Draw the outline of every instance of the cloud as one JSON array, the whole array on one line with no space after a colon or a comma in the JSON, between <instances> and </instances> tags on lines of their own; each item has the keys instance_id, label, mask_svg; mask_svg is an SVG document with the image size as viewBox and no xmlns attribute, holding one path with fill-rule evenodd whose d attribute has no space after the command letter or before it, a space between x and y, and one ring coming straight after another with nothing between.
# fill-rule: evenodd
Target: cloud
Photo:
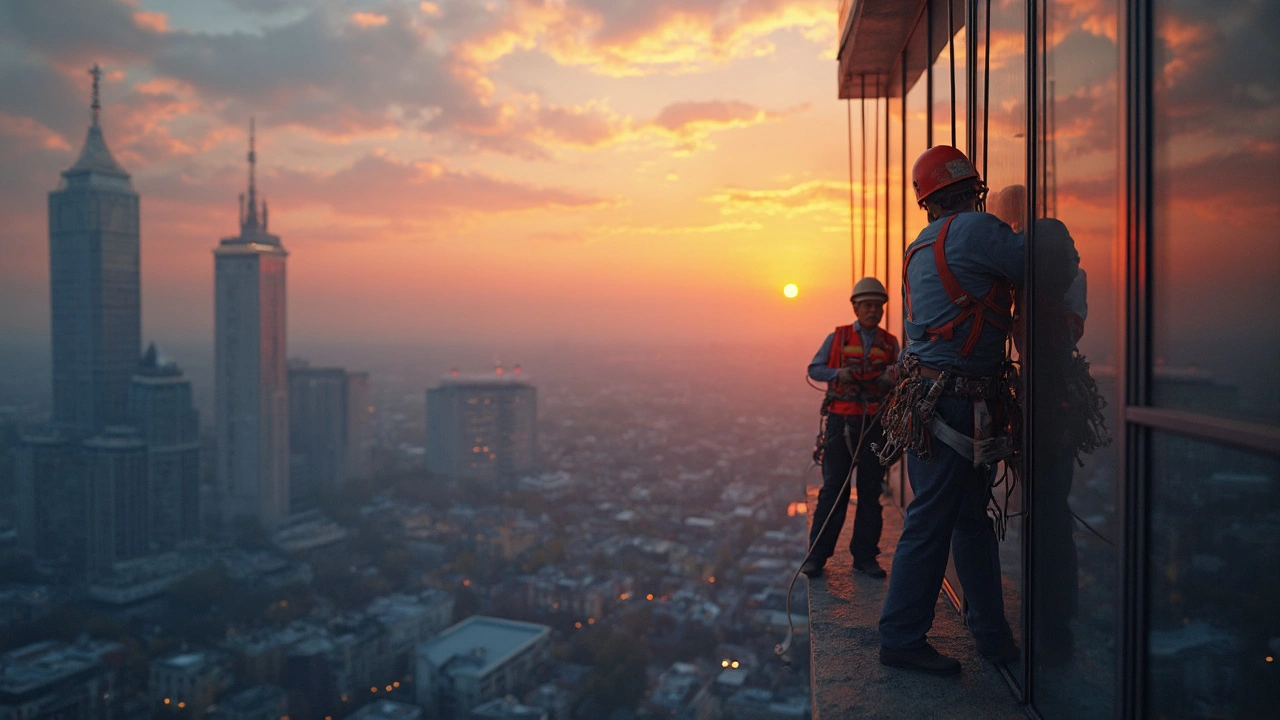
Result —
<instances>
[{"instance_id":1,"label":"cloud","mask_svg":"<svg viewBox=\"0 0 1280 720\"><path fill-rule=\"evenodd\" d=\"M163 44L166 25L163 14L137 10L135 4L113 0L0 0L0 38L18 43L62 66L87 66L95 61L133 62L146 59Z\"/></svg>"},{"instance_id":2,"label":"cloud","mask_svg":"<svg viewBox=\"0 0 1280 720\"><path fill-rule=\"evenodd\" d=\"M395 217L421 221L459 214L494 214L549 209L580 209L604 206L613 202L607 198L564 189L527 185L484 174L453 170L434 160L411 162L398 160L386 155L371 154L336 172L328 173L288 170L269 172L260 185L279 203L298 208L314 205L323 205L342 215L356 217Z\"/></svg>"},{"instance_id":3,"label":"cloud","mask_svg":"<svg viewBox=\"0 0 1280 720\"><path fill-rule=\"evenodd\" d=\"M829 180L812 180L785 188L758 190L735 188L724 189L703 199L720 205L720 212L727 215L731 214L750 213L789 218L817 213L837 213L847 218L849 210L849 185L845 182Z\"/></svg>"},{"instance_id":4,"label":"cloud","mask_svg":"<svg viewBox=\"0 0 1280 720\"><path fill-rule=\"evenodd\" d=\"M695 72L739 58L772 54L775 48L767 37L782 30L799 30L812 40L830 45L836 29L836 8L826 0L678 0L620 3L613 0L511 0L495 25L482 34L463 43L460 55L479 65L492 63L521 50L539 50L566 66L582 67L594 73L619 77L650 74Z\"/></svg>"}]
</instances>

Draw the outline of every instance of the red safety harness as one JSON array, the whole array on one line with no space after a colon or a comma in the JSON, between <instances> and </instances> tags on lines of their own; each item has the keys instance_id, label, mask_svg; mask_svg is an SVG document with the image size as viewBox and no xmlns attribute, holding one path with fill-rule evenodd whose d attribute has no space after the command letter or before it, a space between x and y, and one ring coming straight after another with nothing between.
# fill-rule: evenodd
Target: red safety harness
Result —
<instances>
[{"instance_id":1,"label":"red safety harness","mask_svg":"<svg viewBox=\"0 0 1280 720\"><path fill-rule=\"evenodd\" d=\"M918 245L909 252L904 262L904 284L906 291L906 305L908 318L914 322L911 300L910 287L906 271L915 253L929 245L933 245L933 254L940 281L951 302L961 309L959 315L942 325L925 329L928 341L952 338L955 330L960 324L972 318L973 324L960 352L961 356L968 356L973 352L985 324L990 323L1007 333L1010 328L1008 321L1003 319L1009 317L1012 305L1011 285L1000 277L985 297L975 301L972 295L965 291L947 265L945 254L945 241L949 227L957 216L952 216L945 221L935 240Z\"/></svg>"}]
</instances>

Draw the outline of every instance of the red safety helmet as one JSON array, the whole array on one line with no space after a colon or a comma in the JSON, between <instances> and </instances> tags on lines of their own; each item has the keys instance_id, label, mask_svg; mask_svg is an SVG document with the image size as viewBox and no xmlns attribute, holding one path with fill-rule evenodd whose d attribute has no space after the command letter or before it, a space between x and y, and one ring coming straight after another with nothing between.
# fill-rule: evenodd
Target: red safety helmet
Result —
<instances>
[{"instance_id":1,"label":"red safety helmet","mask_svg":"<svg viewBox=\"0 0 1280 720\"><path fill-rule=\"evenodd\" d=\"M957 148L946 145L938 145L927 150L919 156L912 169L912 183L918 203L922 203L929 195L945 187L970 178L980 178L979 174L967 157Z\"/></svg>"}]
</instances>

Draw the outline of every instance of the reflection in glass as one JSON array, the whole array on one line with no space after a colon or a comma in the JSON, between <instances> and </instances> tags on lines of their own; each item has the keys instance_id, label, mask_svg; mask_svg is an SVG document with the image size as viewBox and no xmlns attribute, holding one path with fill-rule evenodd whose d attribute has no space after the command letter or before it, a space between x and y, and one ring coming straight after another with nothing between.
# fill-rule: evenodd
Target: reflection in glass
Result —
<instances>
[{"instance_id":1,"label":"reflection in glass","mask_svg":"<svg viewBox=\"0 0 1280 720\"><path fill-rule=\"evenodd\" d=\"M1154 115L1155 149L1153 241L1154 341L1153 403L1159 406L1280 425L1280 293L1280 245L1275 236L1280 223L1280 43L1280 4L1247 0L1163 0L1155 4Z\"/></svg>"},{"instance_id":2,"label":"reflection in glass","mask_svg":"<svg viewBox=\"0 0 1280 720\"><path fill-rule=\"evenodd\" d=\"M1039 82L1042 110L1037 113L1039 153L1037 214L1063 223L1037 222L1032 250L1036 295L1029 308L1032 315L1032 464L1026 480L1031 498L1031 555L1036 602L1030 607L1036 707L1044 718L1107 717L1114 715L1118 650L1120 517L1115 448L1080 449L1093 401L1084 391L1092 379L1106 406L1103 417L1112 433L1119 425L1115 357L1116 285L1112 268L1118 232L1117 202L1119 187L1116 175L1122 131L1118 111L1117 2L1095 3L1083 19L1078 4L1065 0L1048 0L1043 8L1045 57ZM1068 289L1049 287L1056 259L1047 256L1041 241L1046 233L1068 231L1080 256L1080 272ZM1017 228L1026 208L1026 189L1017 184L992 193L988 208ZM1090 360L1087 376L1076 356Z\"/></svg>"},{"instance_id":3,"label":"reflection in glass","mask_svg":"<svg viewBox=\"0 0 1280 720\"><path fill-rule=\"evenodd\" d=\"M1010 185L1026 185L1025 3L1017 0L995 0L990 12L991 24L989 29L984 25L987 14L986 2L978 2L976 9L979 20L976 40L979 53L975 59L978 71L976 116L981 120L986 113L986 136L981 123L976 127L979 146L987 151L974 158L981 172L985 166L984 178L993 192ZM1024 527L1020 486L1008 500L1010 513L1017 513L1009 521L1005 540L1000 545L1001 566L1006 590L1005 607L1007 618L1017 640L1021 645L1023 572L1022 536ZM989 97L984 98L982 72L989 66ZM989 61L984 55L988 43L991 49ZM1013 677L1020 680L1021 672L1014 670Z\"/></svg>"},{"instance_id":4,"label":"reflection in glass","mask_svg":"<svg viewBox=\"0 0 1280 720\"><path fill-rule=\"evenodd\" d=\"M1151 541L1148 654L1150 713L1153 718L1273 718L1280 703L1280 615L1275 608L1280 592L1280 561L1275 551L1280 542L1280 461L1172 434L1156 433L1153 439Z\"/></svg>"}]
</instances>

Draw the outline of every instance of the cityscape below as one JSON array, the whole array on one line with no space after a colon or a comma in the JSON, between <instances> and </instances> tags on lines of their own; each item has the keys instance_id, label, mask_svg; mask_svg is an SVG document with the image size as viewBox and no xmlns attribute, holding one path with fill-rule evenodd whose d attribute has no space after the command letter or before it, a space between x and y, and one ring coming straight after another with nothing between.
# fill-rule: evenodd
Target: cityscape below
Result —
<instances>
[{"instance_id":1,"label":"cityscape below","mask_svg":"<svg viewBox=\"0 0 1280 720\"><path fill-rule=\"evenodd\" d=\"M786 602L805 544L806 447L819 399L802 385L802 360L778 348L703 346L646 350L567 347L311 347L305 356L286 350L286 244L268 230L268 208L256 185L251 131L247 193L241 199L240 232L216 244L216 331L210 347L182 348L140 338L139 197L109 151L100 124L96 66L92 120L80 157L51 196L52 360L33 348L5 348L9 372L0 406L2 473L0 711L25 717L130 718L635 718L644 717L807 718L810 712L803 587ZM780 661L771 650L793 624L802 637Z\"/></svg>"}]
</instances>

